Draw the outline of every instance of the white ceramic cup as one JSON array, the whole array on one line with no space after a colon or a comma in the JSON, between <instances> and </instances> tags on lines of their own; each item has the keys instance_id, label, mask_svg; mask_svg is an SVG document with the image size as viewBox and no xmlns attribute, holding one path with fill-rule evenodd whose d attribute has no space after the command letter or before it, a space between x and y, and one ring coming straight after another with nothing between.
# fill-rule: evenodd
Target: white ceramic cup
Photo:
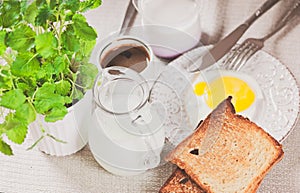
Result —
<instances>
[{"instance_id":1,"label":"white ceramic cup","mask_svg":"<svg viewBox=\"0 0 300 193\"><path fill-rule=\"evenodd\" d=\"M137 10L141 16L141 22L144 29L145 36L147 40L151 46L155 54L156 55L163 58L172 58L177 56L180 54L185 52L194 47L199 43L201 34L200 18L199 16L200 10L200 6L198 0L175 0L171 1L167 0L131 0Z\"/></svg>"}]
</instances>

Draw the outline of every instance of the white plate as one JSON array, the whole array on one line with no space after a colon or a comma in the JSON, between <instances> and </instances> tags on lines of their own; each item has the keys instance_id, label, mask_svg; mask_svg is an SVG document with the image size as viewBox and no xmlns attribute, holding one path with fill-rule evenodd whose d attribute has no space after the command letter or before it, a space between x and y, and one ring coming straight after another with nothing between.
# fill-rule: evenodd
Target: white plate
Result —
<instances>
[{"instance_id":1,"label":"white plate","mask_svg":"<svg viewBox=\"0 0 300 193\"><path fill-rule=\"evenodd\" d=\"M262 91L264 97L263 106L264 107L260 113L260 118L254 122L260 126L277 140L281 142L285 139L295 125L299 112L299 89L295 79L291 72L278 60L269 54L263 51L258 51L243 67L240 71L251 76L256 80ZM164 125L167 137L171 143L175 145L184 139L187 135L191 134L193 130L197 125L200 120L206 117L209 113L199 116L198 109L199 98L194 93L192 85L197 78L195 74L188 73L186 69L194 60L206 51L209 47L202 47L193 50L183 55L169 64L166 70L160 76L154 87L151 96L153 100L159 101L164 105L168 115ZM222 61L221 61L209 69L220 68Z\"/></svg>"}]
</instances>

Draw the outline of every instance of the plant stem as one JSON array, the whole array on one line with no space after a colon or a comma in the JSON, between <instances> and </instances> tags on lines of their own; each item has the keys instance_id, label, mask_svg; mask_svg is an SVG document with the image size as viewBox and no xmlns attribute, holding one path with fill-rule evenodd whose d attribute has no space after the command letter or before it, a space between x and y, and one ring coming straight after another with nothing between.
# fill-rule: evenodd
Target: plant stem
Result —
<instances>
[{"instance_id":1,"label":"plant stem","mask_svg":"<svg viewBox=\"0 0 300 193\"><path fill-rule=\"evenodd\" d=\"M66 144L68 142L58 139L52 135L48 133L47 132L46 136L49 137L58 142Z\"/></svg>"},{"instance_id":2,"label":"plant stem","mask_svg":"<svg viewBox=\"0 0 300 193\"><path fill-rule=\"evenodd\" d=\"M61 36L63 32L63 29L65 25L65 19L63 15L61 13L59 8L58 11L58 12L56 16L56 20L59 21L59 28L57 36L58 34L58 47L59 55L61 55L61 46L62 48ZM56 30L57 32L57 29Z\"/></svg>"},{"instance_id":3,"label":"plant stem","mask_svg":"<svg viewBox=\"0 0 300 193\"><path fill-rule=\"evenodd\" d=\"M33 60L38 54L37 52L36 54L35 54L30 58L26 64L27 64Z\"/></svg>"},{"instance_id":4,"label":"plant stem","mask_svg":"<svg viewBox=\"0 0 300 193\"><path fill-rule=\"evenodd\" d=\"M25 150L29 151L27 150L31 150L46 136L43 135L35 142L34 143L34 144L30 146L30 147Z\"/></svg>"},{"instance_id":5,"label":"plant stem","mask_svg":"<svg viewBox=\"0 0 300 193\"><path fill-rule=\"evenodd\" d=\"M36 93L37 92L39 87L36 87L35 91L32 96L31 99L31 103L35 102L34 101L34 100Z\"/></svg>"}]
</instances>

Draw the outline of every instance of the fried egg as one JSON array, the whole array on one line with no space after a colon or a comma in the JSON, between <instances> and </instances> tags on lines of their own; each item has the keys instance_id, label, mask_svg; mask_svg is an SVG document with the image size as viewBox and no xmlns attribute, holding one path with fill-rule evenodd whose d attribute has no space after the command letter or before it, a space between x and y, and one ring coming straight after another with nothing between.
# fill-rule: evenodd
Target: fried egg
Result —
<instances>
[{"instance_id":1,"label":"fried egg","mask_svg":"<svg viewBox=\"0 0 300 193\"><path fill-rule=\"evenodd\" d=\"M229 96L232 96L232 102L235 108L237 113L249 118L254 121L259 119L259 113L261 113L263 108L263 96L260 87L254 78L244 73L234 71L216 70L202 72L196 79L193 83L193 87L194 93L197 97L199 113L200 119L204 119L217 105Z\"/></svg>"}]
</instances>

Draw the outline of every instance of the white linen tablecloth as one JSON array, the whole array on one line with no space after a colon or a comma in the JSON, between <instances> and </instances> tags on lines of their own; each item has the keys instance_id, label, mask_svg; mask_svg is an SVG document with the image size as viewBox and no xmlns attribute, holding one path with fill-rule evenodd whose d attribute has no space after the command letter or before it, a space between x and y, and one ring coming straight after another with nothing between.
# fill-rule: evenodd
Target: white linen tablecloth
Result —
<instances>
[{"instance_id":1,"label":"white linen tablecloth","mask_svg":"<svg viewBox=\"0 0 300 193\"><path fill-rule=\"evenodd\" d=\"M113 175L107 172L94 160L88 146L74 155L59 157L49 156L36 149L29 151L25 151L31 142L29 138L22 146L14 145L14 156L8 157L0 154L0 192L11 193L35 193L39 192L54 193L95 193L99 192L104 193L128 193L157 192L161 186L172 172L175 167L170 164L151 170L138 176L128 177L121 177ZM203 34L202 41L206 44L210 44L215 43L231 31L251 14L262 4L262 0L243 1L235 0L212 0L208 1L202 0L201 19ZM289 193L296 193L300 192L300 124L298 122L289 136L283 143L285 155L282 161L275 166L263 181L258 191L264 193L280 193L284 192ZM300 78L300 19L297 19L289 26L266 42L264 50L268 52L277 58L290 69L299 84ZM86 15L91 25L94 26L99 34L99 40L103 39L111 33L119 30L128 4L130 0L104 0L102 6L87 13ZM285 0L271 10L256 22L243 37L242 40L248 37L260 37L267 33L278 19L288 7L286 5L292 2L292 0ZM137 16L136 25L140 24Z\"/></svg>"}]
</instances>

